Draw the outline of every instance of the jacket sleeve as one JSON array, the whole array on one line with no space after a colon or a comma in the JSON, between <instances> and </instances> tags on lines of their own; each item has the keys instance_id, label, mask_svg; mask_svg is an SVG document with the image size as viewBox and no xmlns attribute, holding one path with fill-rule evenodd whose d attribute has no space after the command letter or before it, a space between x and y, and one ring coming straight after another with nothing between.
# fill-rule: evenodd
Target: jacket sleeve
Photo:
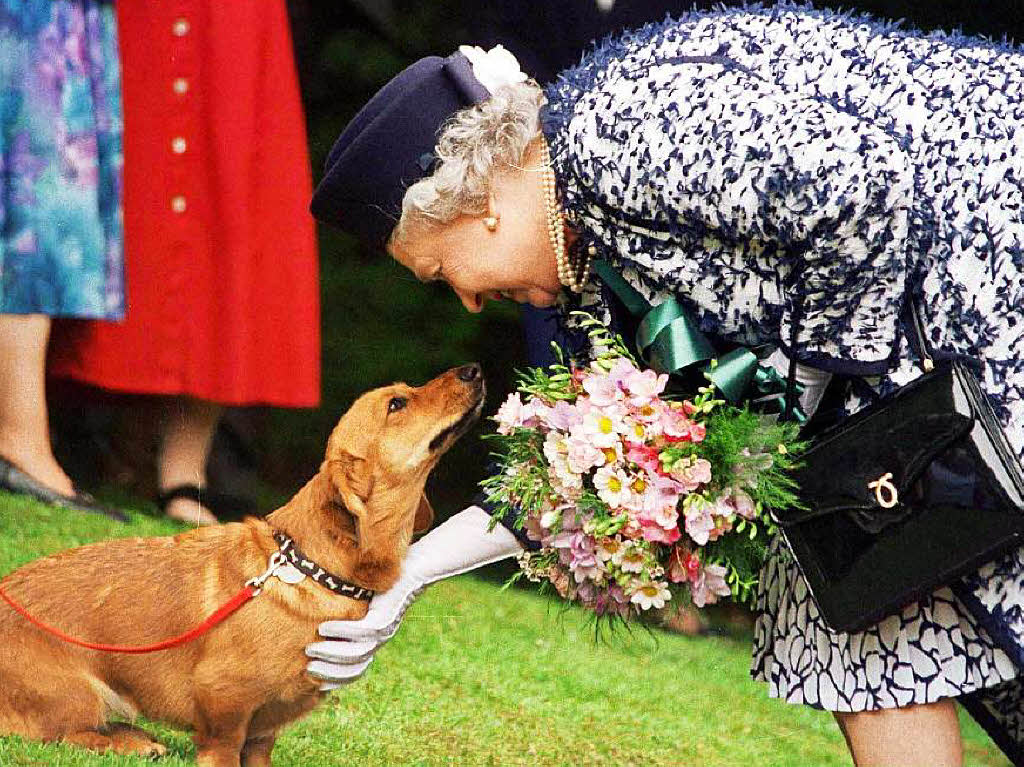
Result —
<instances>
[{"instance_id":1,"label":"jacket sleeve","mask_svg":"<svg viewBox=\"0 0 1024 767\"><path fill-rule=\"evenodd\" d=\"M892 351L907 274L908 221L913 199L913 170L898 139L876 125L816 97L790 92L739 67L712 63L679 63L650 67L641 74L610 77L579 100L567 125L568 171L585 191L595 218L604 221L615 249L639 265L638 271L672 269L682 292L693 282L696 303L722 302L722 312L742 312L733 297L747 275L772 272L750 303L771 302L773 282L778 306L773 325L779 342L788 349L795 305L803 304L795 355L802 361L827 367L830 360L855 359L866 373L884 366Z\"/></svg>"},{"instance_id":2,"label":"jacket sleeve","mask_svg":"<svg viewBox=\"0 0 1024 767\"><path fill-rule=\"evenodd\" d=\"M472 505L478 506L515 536L526 551L535 551L540 549L540 544L536 541L531 540L527 535L524 529L516 525L516 513L514 509L502 516L498 516L495 509L487 502L484 493L478 493L474 499ZM488 469L489 474L496 471L496 466L492 464Z\"/></svg>"}]
</instances>

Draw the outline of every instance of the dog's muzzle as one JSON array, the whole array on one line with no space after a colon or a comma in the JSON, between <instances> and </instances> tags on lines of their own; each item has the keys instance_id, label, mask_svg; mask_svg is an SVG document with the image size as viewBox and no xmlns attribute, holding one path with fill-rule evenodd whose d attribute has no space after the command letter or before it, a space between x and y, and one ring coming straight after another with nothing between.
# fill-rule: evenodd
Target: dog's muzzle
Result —
<instances>
[{"instance_id":1,"label":"dog's muzzle","mask_svg":"<svg viewBox=\"0 0 1024 767\"><path fill-rule=\"evenodd\" d=\"M467 431L477 419L481 413L485 397L484 387L482 383L477 401L453 424L443 430L434 437L429 444L429 451L434 452L441 448L448 440L455 441Z\"/></svg>"}]
</instances>

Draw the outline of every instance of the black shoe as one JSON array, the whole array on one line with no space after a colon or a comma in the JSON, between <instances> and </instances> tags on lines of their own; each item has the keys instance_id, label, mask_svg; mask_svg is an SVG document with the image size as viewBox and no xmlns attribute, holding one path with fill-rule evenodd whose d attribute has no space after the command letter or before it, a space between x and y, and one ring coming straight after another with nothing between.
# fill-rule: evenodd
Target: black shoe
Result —
<instances>
[{"instance_id":1,"label":"black shoe","mask_svg":"<svg viewBox=\"0 0 1024 767\"><path fill-rule=\"evenodd\" d=\"M226 519L241 519L256 513L256 504L250 499L230 494L210 492L193 484L183 484L171 488L158 494L156 500L160 510L166 513L168 505L175 499L182 498L193 501L203 506L216 516L220 522Z\"/></svg>"},{"instance_id":2,"label":"black shoe","mask_svg":"<svg viewBox=\"0 0 1024 767\"><path fill-rule=\"evenodd\" d=\"M77 511L101 514L121 522L128 522L128 517L124 512L101 504L89 494L76 488L74 495L64 495L42 484L20 469L7 459L0 455L0 490L25 495L44 503Z\"/></svg>"}]
</instances>

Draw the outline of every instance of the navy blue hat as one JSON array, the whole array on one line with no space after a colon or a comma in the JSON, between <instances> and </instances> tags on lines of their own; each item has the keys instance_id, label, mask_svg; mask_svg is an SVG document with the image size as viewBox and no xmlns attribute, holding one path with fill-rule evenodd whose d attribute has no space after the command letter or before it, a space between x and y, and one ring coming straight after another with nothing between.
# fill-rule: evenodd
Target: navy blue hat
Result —
<instances>
[{"instance_id":1,"label":"navy blue hat","mask_svg":"<svg viewBox=\"0 0 1024 767\"><path fill-rule=\"evenodd\" d=\"M405 189L431 172L438 133L445 122L456 112L488 98L491 94L474 76L469 59L460 52L446 58L433 56L419 60L398 74L379 91L351 121L336 141L326 161L324 175L313 195L311 211L318 220L338 227L375 246L384 245L398 219Z\"/></svg>"}]
</instances>

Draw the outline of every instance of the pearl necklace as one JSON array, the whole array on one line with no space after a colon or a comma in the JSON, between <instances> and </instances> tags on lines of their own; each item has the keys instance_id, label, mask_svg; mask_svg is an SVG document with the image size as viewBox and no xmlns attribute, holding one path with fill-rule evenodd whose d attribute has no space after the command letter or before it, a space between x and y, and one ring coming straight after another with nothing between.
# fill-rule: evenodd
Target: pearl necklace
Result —
<instances>
[{"instance_id":1,"label":"pearl necklace","mask_svg":"<svg viewBox=\"0 0 1024 767\"><path fill-rule=\"evenodd\" d=\"M591 256L597 251L593 245L589 247L582 263L572 263L567 252L565 238L565 216L558 202L555 176L551 161L549 148L544 141L543 173L542 178L547 216L549 238L554 252L558 277L561 284L578 293L582 292L589 276Z\"/></svg>"}]
</instances>

